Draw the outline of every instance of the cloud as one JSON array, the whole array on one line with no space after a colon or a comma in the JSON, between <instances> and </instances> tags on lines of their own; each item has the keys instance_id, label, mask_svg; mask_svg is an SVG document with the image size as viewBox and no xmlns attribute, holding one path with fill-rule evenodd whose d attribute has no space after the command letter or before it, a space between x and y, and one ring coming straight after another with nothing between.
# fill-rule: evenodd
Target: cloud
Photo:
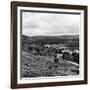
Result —
<instances>
[{"instance_id":1,"label":"cloud","mask_svg":"<svg viewBox=\"0 0 90 90\"><path fill-rule=\"evenodd\" d=\"M76 15L75 13L75 15L69 14L55 14L43 13L23 12L23 16L22 20L23 22L22 26L23 30L22 29L23 34L30 36L41 35L56 35L75 34L79 33L80 21L80 15Z\"/></svg>"}]
</instances>

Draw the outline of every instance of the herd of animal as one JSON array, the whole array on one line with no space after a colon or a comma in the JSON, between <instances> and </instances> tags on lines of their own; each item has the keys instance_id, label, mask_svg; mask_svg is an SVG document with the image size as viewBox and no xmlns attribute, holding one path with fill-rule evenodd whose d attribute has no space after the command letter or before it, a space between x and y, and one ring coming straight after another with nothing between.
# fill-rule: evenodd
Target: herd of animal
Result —
<instances>
[{"instance_id":1,"label":"herd of animal","mask_svg":"<svg viewBox=\"0 0 90 90\"><path fill-rule=\"evenodd\" d=\"M67 49L63 47L64 48L55 48L49 45L50 46L44 45L37 45L33 44L35 45L26 45L25 48L26 46L25 51L26 51L35 55L46 56L53 56L53 59L56 64L60 59L61 58L64 60L66 60L78 63L79 65L79 50L69 50L67 47Z\"/></svg>"}]
</instances>

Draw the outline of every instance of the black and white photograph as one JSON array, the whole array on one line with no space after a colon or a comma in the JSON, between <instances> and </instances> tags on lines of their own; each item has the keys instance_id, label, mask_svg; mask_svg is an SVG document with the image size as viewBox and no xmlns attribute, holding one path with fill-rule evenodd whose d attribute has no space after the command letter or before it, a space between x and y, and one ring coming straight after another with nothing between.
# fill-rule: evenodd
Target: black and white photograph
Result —
<instances>
[{"instance_id":1,"label":"black and white photograph","mask_svg":"<svg viewBox=\"0 0 90 90\"><path fill-rule=\"evenodd\" d=\"M87 6L74 5L60 4L39 3L25 2L12 2L11 5L11 11L12 9L11 16L11 60L12 58L11 67L11 87L14 88L20 88L35 87L54 86L65 85L69 85L86 84L87 82Z\"/></svg>"},{"instance_id":2,"label":"black and white photograph","mask_svg":"<svg viewBox=\"0 0 90 90\"><path fill-rule=\"evenodd\" d=\"M22 14L22 38L21 36L22 40L21 45L22 46L21 51L21 78L25 78L42 77L47 77L66 76L74 76L79 75L80 71L79 68L79 64L80 58L79 60L80 48L79 42L80 30L80 13L72 13L56 12L38 11L24 11L23 9Z\"/></svg>"}]
</instances>

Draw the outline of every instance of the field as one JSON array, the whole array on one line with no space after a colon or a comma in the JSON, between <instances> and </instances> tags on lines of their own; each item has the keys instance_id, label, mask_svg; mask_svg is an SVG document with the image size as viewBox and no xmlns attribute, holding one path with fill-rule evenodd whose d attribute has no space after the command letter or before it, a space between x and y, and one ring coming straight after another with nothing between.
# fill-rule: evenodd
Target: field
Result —
<instances>
[{"instance_id":1,"label":"field","mask_svg":"<svg viewBox=\"0 0 90 90\"><path fill-rule=\"evenodd\" d=\"M79 67L68 62L68 61L60 59L58 63L57 64L53 62L52 58L48 57L38 56L40 55L37 56L24 52L22 54L22 76L25 77L34 77L49 76L61 76L74 75L78 75L79 71Z\"/></svg>"},{"instance_id":2,"label":"field","mask_svg":"<svg viewBox=\"0 0 90 90\"><path fill-rule=\"evenodd\" d=\"M79 49L79 36L77 35L75 36L55 36L51 37L47 36L48 37L44 36L40 36L32 37L23 36L22 39L22 49L21 70L21 77L44 77L59 76L64 76L75 75L79 75L79 64L75 62L75 63L72 62L68 60L64 59L61 57L60 56L57 63L54 62L54 58L53 55L48 54L50 55L45 54L45 51L47 49L43 49L45 50L40 53L42 54L39 53L39 54L35 52L30 51L28 47L31 45L35 45L35 48L42 48L40 47L48 44L53 48L57 48L59 49L60 47L64 47L70 49L70 50ZM44 51L44 55L43 53Z\"/></svg>"},{"instance_id":3,"label":"field","mask_svg":"<svg viewBox=\"0 0 90 90\"><path fill-rule=\"evenodd\" d=\"M21 49L24 49L24 47L27 43L29 45L34 44L38 44L42 45L49 44L51 45L56 44L60 44L58 43L66 45L67 47L73 50L75 49L79 49L79 35L70 35L56 36L36 36L30 37L23 35L22 36L22 43L23 47L22 45L23 48Z\"/></svg>"}]
</instances>

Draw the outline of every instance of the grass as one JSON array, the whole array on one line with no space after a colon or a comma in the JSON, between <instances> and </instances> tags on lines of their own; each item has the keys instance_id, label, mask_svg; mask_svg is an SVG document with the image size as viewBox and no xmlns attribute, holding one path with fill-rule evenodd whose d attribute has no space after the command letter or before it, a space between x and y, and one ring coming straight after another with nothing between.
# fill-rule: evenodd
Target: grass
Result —
<instances>
[{"instance_id":1,"label":"grass","mask_svg":"<svg viewBox=\"0 0 90 90\"><path fill-rule=\"evenodd\" d=\"M54 76L63 76L74 75L78 75L79 73L79 67L77 67L77 66L70 63L66 60L62 60L62 59L61 57L58 63L54 63L53 58L53 57L46 56L34 55L30 53L24 52L22 52L21 68L21 77L47 77L51 76L49 77Z\"/></svg>"}]
</instances>

